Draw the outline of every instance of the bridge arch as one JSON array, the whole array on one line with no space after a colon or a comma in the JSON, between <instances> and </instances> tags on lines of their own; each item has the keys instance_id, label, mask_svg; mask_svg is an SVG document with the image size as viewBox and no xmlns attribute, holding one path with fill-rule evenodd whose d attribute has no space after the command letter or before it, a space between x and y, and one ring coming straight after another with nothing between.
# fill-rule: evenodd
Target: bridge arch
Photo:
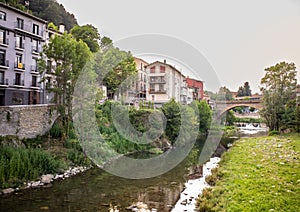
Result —
<instances>
[{"instance_id":1,"label":"bridge arch","mask_svg":"<svg viewBox=\"0 0 300 212\"><path fill-rule=\"evenodd\" d=\"M263 106L260 100L254 101L249 100L247 101L239 101L233 100L235 101L228 101L216 102L216 105L218 113L218 117L220 117L226 112L233 108L241 106L246 106L254 108L260 110L264 107Z\"/></svg>"}]
</instances>

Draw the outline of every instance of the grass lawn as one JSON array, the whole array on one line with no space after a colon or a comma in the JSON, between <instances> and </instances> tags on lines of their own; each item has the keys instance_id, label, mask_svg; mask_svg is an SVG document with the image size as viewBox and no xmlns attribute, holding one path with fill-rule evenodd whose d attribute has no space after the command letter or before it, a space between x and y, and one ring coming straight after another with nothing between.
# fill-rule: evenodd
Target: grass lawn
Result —
<instances>
[{"instance_id":1,"label":"grass lawn","mask_svg":"<svg viewBox=\"0 0 300 212\"><path fill-rule=\"evenodd\" d=\"M198 210L203 211L291 211L295 212L300 210L300 134L290 134L292 135L251 138L247 138L237 141L231 149L223 155L218 170L214 172L216 182L215 186L204 191L202 195L198 200Z\"/></svg>"}]
</instances>

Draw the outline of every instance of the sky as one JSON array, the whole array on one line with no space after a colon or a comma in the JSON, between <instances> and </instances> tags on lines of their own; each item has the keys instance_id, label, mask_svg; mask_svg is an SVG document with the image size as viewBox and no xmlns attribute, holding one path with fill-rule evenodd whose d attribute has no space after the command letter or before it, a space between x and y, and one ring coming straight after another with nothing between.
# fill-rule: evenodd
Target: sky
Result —
<instances>
[{"instance_id":1,"label":"sky","mask_svg":"<svg viewBox=\"0 0 300 212\"><path fill-rule=\"evenodd\" d=\"M248 81L253 92L258 92L260 79L264 76L264 69L282 61L295 62L298 72L297 80L299 84L300 58L300 0L294 0L221 0L190 0L186 1L178 0L153 0L149 1L137 0L86 0L82 1L66 0L56 0L64 5L67 11L74 14L78 21L79 25L92 24L99 29L101 36L108 36L115 42L136 36L152 34L174 38L184 44L183 49L187 46L195 48L208 62L216 74L221 85L227 87L233 91L237 91L239 86ZM185 70L189 65L189 61L183 61L173 56L164 55L179 68ZM209 85L214 80L208 79L211 75L204 75L200 78L206 83L206 89L215 89ZM150 62L157 59L145 54L145 56L137 55ZM124 49L132 51L133 55L137 54L134 49ZM180 49L180 45L175 47L176 50ZM172 48L168 51L172 53Z\"/></svg>"}]
</instances>

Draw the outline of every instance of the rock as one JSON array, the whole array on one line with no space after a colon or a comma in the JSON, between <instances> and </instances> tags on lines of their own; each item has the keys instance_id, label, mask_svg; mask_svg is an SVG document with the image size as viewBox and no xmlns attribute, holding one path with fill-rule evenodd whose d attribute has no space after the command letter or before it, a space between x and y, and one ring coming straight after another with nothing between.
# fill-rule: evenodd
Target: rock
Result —
<instances>
[{"instance_id":1,"label":"rock","mask_svg":"<svg viewBox=\"0 0 300 212\"><path fill-rule=\"evenodd\" d=\"M49 207L47 206L44 206L40 207L40 210L49 210Z\"/></svg>"},{"instance_id":2,"label":"rock","mask_svg":"<svg viewBox=\"0 0 300 212\"><path fill-rule=\"evenodd\" d=\"M41 182L39 181L35 182L32 182L31 187L34 188L41 186Z\"/></svg>"},{"instance_id":3,"label":"rock","mask_svg":"<svg viewBox=\"0 0 300 212\"><path fill-rule=\"evenodd\" d=\"M41 182L45 184L48 184L52 182L54 177L54 175L50 174L46 174L48 175L43 175L41 178Z\"/></svg>"},{"instance_id":4,"label":"rock","mask_svg":"<svg viewBox=\"0 0 300 212\"><path fill-rule=\"evenodd\" d=\"M2 190L2 193L5 194L9 194L15 191L15 189L11 188L6 189Z\"/></svg>"},{"instance_id":5,"label":"rock","mask_svg":"<svg viewBox=\"0 0 300 212\"><path fill-rule=\"evenodd\" d=\"M180 204L185 205L187 204L187 199L183 200Z\"/></svg>"}]
</instances>

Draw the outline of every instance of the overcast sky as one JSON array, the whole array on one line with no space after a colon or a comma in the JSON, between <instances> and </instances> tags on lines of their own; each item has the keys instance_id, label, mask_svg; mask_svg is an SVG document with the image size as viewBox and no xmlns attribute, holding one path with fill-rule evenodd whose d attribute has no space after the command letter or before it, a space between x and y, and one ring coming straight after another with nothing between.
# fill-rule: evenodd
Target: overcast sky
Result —
<instances>
[{"instance_id":1,"label":"overcast sky","mask_svg":"<svg viewBox=\"0 0 300 212\"><path fill-rule=\"evenodd\" d=\"M217 74L222 84L226 86L232 91L236 91L245 81L249 81L253 92L259 91L259 83L264 74L264 69L281 61L294 62L297 67L299 84L300 56L300 0L294 0L212 0L190 0L186 1L178 0L153 0L149 1L141 0L77 0L56 0L64 5L67 10L75 15L80 25L92 24L98 28L101 35L109 37L116 41L136 35L149 34L159 34L171 36L190 44L195 48L206 58Z\"/></svg>"}]
</instances>

